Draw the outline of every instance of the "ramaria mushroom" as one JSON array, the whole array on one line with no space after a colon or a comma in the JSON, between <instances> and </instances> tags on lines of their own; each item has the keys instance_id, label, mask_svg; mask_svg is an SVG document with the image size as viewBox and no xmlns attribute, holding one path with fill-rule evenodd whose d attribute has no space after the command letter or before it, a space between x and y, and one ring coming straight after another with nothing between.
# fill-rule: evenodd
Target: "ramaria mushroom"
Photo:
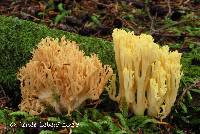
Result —
<instances>
[{"instance_id":1,"label":"ramaria mushroom","mask_svg":"<svg viewBox=\"0 0 200 134\"><path fill-rule=\"evenodd\" d=\"M85 56L83 51L80 51L78 45L74 42L66 41L64 37L60 40L47 37L40 42L37 49L34 50L32 59L23 67L19 70L18 74L18 78L21 82L22 101L20 105L20 109L35 115L42 114L48 106L53 107L57 113L68 111L68 115L74 110L81 105L84 101L88 99L97 100L103 91L105 85L108 80L113 72L110 66L106 65L103 66L99 59L94 53L91 57Z\"/></svg>"},{"instance_id":2,"label":"ramaria mushroom","mask_svg":"<svg viewBox=\"0 0 200 134\"><path fill-rule=\"evenodd\" d=\"M158 44L154 43L152 36L144 34L137 36L132 32L127 32L123 30L114 29L112 36L113 36L115 56L117 67L119 79L119 92L117 96L116 87L114 86L115 76L113 79L111 86L109 90L109 95L112 100L117 101L121 106L124 100L125 100L129 108L134 114L139 115L144 115L146 109L148 114L148 115L161 118L165 118L170 112L171 108L174 104L177 94L181 77L182 76L180 60L182 55L176 51L170 53L168 46L160 47Z\"/></svg>"}]
</instances>

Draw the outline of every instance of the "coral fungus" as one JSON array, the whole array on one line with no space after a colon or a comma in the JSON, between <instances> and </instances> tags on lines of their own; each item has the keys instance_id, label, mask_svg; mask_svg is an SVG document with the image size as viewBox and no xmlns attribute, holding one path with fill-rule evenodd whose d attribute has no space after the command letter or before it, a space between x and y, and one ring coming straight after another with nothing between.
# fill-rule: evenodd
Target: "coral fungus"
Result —
<instances>
[{"instance_id":1,"label":"coral fungus","mask_svg":"<svg viewBox=\"0 0 200 134\"><path fill-rule=\"evenodd\" d=\"M122 105L123 99L127 103L128 107L131 111L137 115L144 115L146 109L148 114L148 115L161 118L165 118L169 114L174 103L176 98L180 80L182 74L180 60L182 55L176 51L170 53L168 46L159 47L159 45L153 42L152 36L144 34L142 34L139 36L134 35L134 33L124 31L124 30L115 29L113 33L113 37L115 54L115 58L117 66L119 78L119 84L120 84L118 96L116 96L116 90L114 86L114 82L112 82L112 88L110 88L109 93L110 98L116 101Z\"/></svg>"},{"instance_id":2,"label":"coral fungus","mask_svg":"<svg viewBox=\"0 0 200 134\"><path fill-rule=\"evenodd\" d=\"M94 100L98 99L102 92L106 83L114 71L107 65L102 66L102 64L95 54L91 55L91 57L85 56L83 51L80 51L78 45L74 42L66 41L63 36L60 40L47 37L40 42L37 49L34 50L32 59L23 67L19 70L18 74L18 78L21 82L22 101L19 108L23 111L26 111L32 114L37 115L43 113L48 105L54 107L55 111L59 113L65 111L69 114L76 108L82 104L85 100L90 99Z\"/></svg>"}]
</instances>

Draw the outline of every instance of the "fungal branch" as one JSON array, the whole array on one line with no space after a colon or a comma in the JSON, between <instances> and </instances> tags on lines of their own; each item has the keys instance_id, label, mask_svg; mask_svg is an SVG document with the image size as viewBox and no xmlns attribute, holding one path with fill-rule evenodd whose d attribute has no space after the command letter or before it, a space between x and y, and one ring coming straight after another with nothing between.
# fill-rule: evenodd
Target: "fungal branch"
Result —
<instances>
[{"instance_id":1,"label":"fungal branch","mask_svg":"<svg viewBox=\"0 0 200 134\"><path fill-rule=\"evenodd\" d=\"M172 52L169 52L169 48L167 46L161 47L157 44L153 42L152 36L144 34L142 34L139 36L134 35L134 33L124 31L124 30L115 29L113 32L113 36L115 56L116 63L119 76L119 84L120 84L118 96L116 96L116 89L112 87L109 91L110 98L118 102L118 103L122 103L122 100L125 98L127 104L130 110L137 115L144 115L145 110L147 110L149 115L162 118L166 117L169 113L175 101L179 85L180 79L182 74L180 60L182 55L176 51ZM115 81L115 79L112 80Z\"/></svg>"}]
</instances>

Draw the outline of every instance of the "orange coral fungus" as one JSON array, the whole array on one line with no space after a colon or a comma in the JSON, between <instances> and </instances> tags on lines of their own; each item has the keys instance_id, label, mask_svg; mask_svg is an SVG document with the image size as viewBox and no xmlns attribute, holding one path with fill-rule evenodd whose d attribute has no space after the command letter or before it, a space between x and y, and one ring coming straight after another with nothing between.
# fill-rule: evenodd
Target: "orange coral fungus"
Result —
<instances>
[{"instance_id":1,"label":"orange coral fungus","mask_svg":"<svg viewBox=\"0 0 200 134\"><path fill-rule=\"evenodd\" d=\"M26 111L32 114L36 115L40 114L45 111L46 105L49 105L55 108L55 111L59 113L64 111L68 111L68 114L83 103L86 99L90 99L94 100L98 99L102 92L106 83L112 74L113 72L109 65L102 66L102 64L98 58L94 53L91 57L85 56L83 51L80 51L78 45L74 42L66 41L64 37L60 40L47 37L40 42L37 49L33 51L33 56L29 63L26 64L26 66L20 69L18 74L18 78L21 82L21 86L22 100L20 107L22 111Z\"/></svg>"}]
</instances>

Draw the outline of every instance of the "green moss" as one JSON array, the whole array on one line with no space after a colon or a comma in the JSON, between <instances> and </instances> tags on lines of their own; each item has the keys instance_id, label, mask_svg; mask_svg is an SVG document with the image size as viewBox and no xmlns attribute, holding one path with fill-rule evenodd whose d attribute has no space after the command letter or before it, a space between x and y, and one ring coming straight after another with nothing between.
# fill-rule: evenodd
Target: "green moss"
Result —
<instances>
[{"instance_id":1,"label":"green moss","mask_svg":"<svg viewBox=\"0 0 200 134\"><path fill-rule=\"evenodd\" d=\"M113 47L112 43L96 38L79 36L79 35L54 29L51 29L43 25L38 24L28 21L21 20L14 17L10 17L0 16L0 83L4 88L11 98L13 98L12 102L18 102L20 93L19 87L19 83L16 78L16 73L19 68L26 64L31 57L31 52L36 46L41 39L47 36L57 38L61 38L64 34L66 38L70 40L75 41L80 44L80 49L84 50L87 56L92 53L96 53L100 59L104 64L110 64L115 69Z\"/></svg>"}]
</instances>

